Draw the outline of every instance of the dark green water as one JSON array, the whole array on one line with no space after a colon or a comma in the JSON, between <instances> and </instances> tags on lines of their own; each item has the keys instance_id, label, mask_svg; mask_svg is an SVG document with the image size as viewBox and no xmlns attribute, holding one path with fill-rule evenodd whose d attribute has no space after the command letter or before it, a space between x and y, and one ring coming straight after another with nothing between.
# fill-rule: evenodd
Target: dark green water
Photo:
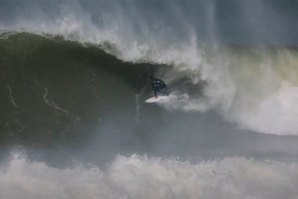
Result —
<instances>
[{"instance_id":1,"label":"dark green water","mask_svg":"<svg viewBox=\"0 0 298 199\"><path fill-rule=\"evenodd\" d=\"M136 106L135 95L142 93L141 99L146 98L150 92L148 82L148 75L154 72L156 67L148 64L139 64L125 63L95 47L85 47L75 42L64 41L58 38L48 39L39 36L26 34L11 35L8 39L0 40L0 65L1 69L0 84L1 99L0 103L1 111L1 145L13 143L46 147L64 144L76 146L84 144L92 134L99 133L102 125L109 117L114 117L114 123L124 125L123 129L134 127Z\"/></svg>"}]
</instances>

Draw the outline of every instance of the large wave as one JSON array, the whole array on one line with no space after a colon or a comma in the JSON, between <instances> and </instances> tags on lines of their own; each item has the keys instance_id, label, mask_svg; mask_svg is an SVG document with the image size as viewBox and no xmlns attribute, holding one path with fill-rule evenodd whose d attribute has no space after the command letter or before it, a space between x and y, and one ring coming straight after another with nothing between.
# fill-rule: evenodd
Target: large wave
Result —
<instances>
[{"instance_id":1,"label":"large wave","mask_svg":"<svg viewBox=\"0 0 298 199\"><path fill-rule=\"evenodd\" d=\"M279 135L298 135L297 115L298 83L298 51L287 46L297 46L294 28L296 21L291 18L297 12L289 7L286 14L280 16L275 13L283 13L281 3L271 3L255 0L249 2L244 0L210 1L124 1L93 1L73 0L33 1L1 0L0 5L0 90L1 121L2 129L0 142L1 148L24 146L29 156L16 152L8 161L1 157L10 154L1 149L0 182L0 198L149 198L232 198L293 199L297 197L297 136L272 136L235 129L234 125L256 132ZM168 82L169 99L155 106L142 103L151 91L148 77L152 73ZM72 159L79 160L69 166Z\"/></svg>"},{"instance_id":2,"label":"large wave","mask_svg":"<svg viewBox=\"0 0 298 199\"><path fill-rule=\"evenodd\" d=\"M0 22L1 29L5 31L22 31L45 35L60 35L67 39L97 45L103 48L108 52L123 60L135 63L146 62L171 65L172 69L161 68L157 74L172 86L169 101L161 105L169 109L182 109L188 111L200 111L215 110L227 120L236 123L241 127L259 132L282 135L297 135L298 129L297 123L294 118L298 117L297 102L297 97L298 56L296 50L280 47L258 47L258 41L267 37L262 36L262 31L256 28L259 23L271 22L271 18L276 19L271 11L266 13L266 4L260 3L249 8L259 13L265 12L263 22L254 22L247 27L251 30L246 36L246 41L241 43L238 38L240 33L236 31L232 38L222 34L222 22L218 16L221 12L221 3L198 1L196 6L199 10L186 12L193 6L189 3L182 4L166 1L158 4L139 2L122 3L118 1L106 3L99 1L95 4L88 2L76 1L72 2L64 1L58 4L36 2L32 3L19 3L15 1L3 2L10 12L2 10L5 16ZM286 37L272 34L267 44L282 44L287 43ZM245 22L250 16L246 11L236 23ZM182 78L187 78L187 86L180 86L175 83ZM239 42L236 46L226 45L226 42ZM23 12L18 12L15 4L19 5ZM272 43L273 39L277 39L278 43ZM251 47L242 46L249 43Z\"/></svg>"},{"instance_id":3,"label":"large wave","mask_svg":"<svg viewBox=\"0 0 298 199\"><path fill-rule=\"evenodd\" d=\"M253 198L274 199L284 198L293 199L297 196L298 172L297 165L295 164L267 161L258 161L253 159L237 158L229 158L204 162L191 163L177 159L150 158L145 156L131 155L133 156L119 156L111 162L107 168L100 168L90 165L82 165L71 168L57 168L51 167L42 162L33 161L27 160L22 154L15 154L7 164L0 169L0 194L1 198L11 199L16 198L32 199L39 198L63 198L67 199L96 198L114 199L125 198L152 198L156 199L163 198L204 198L208 199L227 198L242 198L249 199Z\"/></svg>"}]
</instances>

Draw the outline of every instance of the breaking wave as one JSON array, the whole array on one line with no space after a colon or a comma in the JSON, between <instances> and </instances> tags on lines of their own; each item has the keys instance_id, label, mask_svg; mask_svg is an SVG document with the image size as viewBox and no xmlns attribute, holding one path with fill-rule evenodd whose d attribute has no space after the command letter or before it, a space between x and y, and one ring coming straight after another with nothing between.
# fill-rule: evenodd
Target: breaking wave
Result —
<instances>
[{"instance_id":1,"label":"breaking wave","mask_svg":"<svg viewBox=\"0 0 298 199\"><path fill-rule=\"evenodd\" d=\"M16 198L32 199L39 198L70 198L74 199L89 198L103 198L107 199L118 198L142 198L146 199L152 198L156 199L163 198L204 198L208 199L227 198L241 198L250 199L254 198L271 199L278 199L283 198L294 199L298 193L296 187L298 183L298 170L296 164L285 163L270 161L258 161L253 159L237 158L227 158L220 160L192 163L173 158L172 159L156 158L136 155L128 156L119 156L111 162L107 168L100 168L93 166L80 165L70 168L57 168L51 167L42 162L30 161L20 154L15 154L7 164L0 169L0 194L1 198L11 199Z\"/></svg>"},{"instance_id":2,"label":"breaking wave","mask_svg":"<svg viewBox=\"0 0 298 199\"><path fill-rule=\"evenodd\" d=\"M75 199L86 198L155 198L257 199L297 198L298 172L297 165L298 105L298 45L295 26L296 7L288 3L237 0L217 1L157 1L128 0L103 1L73 0L33 1L1 0L0 5L0 118L1 132L0 137L1 157L8 155L11 148L22 146L29 154L14 153L8 161L1 158L0 175L0 198L10 199L19 198L71 198ZM168 83L168 98L157 104L147 104L143 101L152 94L148 77L153 74ZM71 159L80 159L69 167ZM284 135L273 136L263 134Z\"/></svg>"},{"instance_id":3,"label":"breaking wave","mask_svg":"<svg viewBox=\"0 0 298 199\"><path fill-rule=\"evenodd\" d=\"M61 36L67 40L77 41L85 45L90 44L102 48L107 52L126 62L139 63L166 64L173 67L166 70L162 67L157 71L157 75L164 79L172 86L169 100L162 105L169 109L182 109L188 111L202 111L215 110L227 120L237 124L242 128L264 133L282 135L297 135L298 129L297 123L294 118L298 117L297 102L298 55L296 50L284 47L278 47L278 43L266 42L270 45L277 45L277 47L267 47L263 44L258 45L259 39L267 40L261 31L252 26L251 35L247 35L248 40L242 43L237 39L240 33L236 31L233 42L227 35L220 35L222 26L217 14L221 11L216 2L197 1L198 12L186 12L193 6L189 3L184 4L164 2L158 6L154 4L110 2L104 5L100 1L96 4L91 4L87 2L75 1L70 4L66 0L58 6L50 3L43 4L39 3L31 4L21 3L22 13L18 13L13 5L18 2L12 1L6 5L12 13L2 11L10 17L4 18L0 21L0 29L6 32L27 32L50 37ZM268 22L274 15L269 12L265 12L263 21ZM257 13L266 10L266 5L259 3ZM272 33L282 45L287 42L286 38L280 38ZM246 17L242 16L241 20L245 21ZM156 14L162 10L164 14ZM176 84L184 78L181 84ZM145 13L146 7L150 11ZM194 18L200 20L195 23ZM257 9L253 6L248 9ZM229 43L238 43L234 46Z\"/></svg>"}]
</instances>

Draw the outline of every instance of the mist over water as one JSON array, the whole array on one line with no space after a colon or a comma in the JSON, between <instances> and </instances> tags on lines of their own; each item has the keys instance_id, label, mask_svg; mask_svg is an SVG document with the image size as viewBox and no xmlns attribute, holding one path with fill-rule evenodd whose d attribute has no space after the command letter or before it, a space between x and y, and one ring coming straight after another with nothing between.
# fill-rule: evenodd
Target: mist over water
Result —
<instances>
[{"instance_id":1,"label":"mist over water","mask_svg":"<svg viewBox=\"0 0 298 199\"><path fill-rule=\"evenodd\" d=\"M297 183L297 169L295 165L268 161L262 162L251 159L235 158L228 158L218 161L203 162L198 164L194 164L173 159L164 160L159 158L151 158L135 155L128 157L119 156L105 169L101 169L94 167L78 166L74 168L64 170L50 167L41 162L29 162L15 155L12 159L9 166L4 170L0 170L1 182L1 192L0 196L8 199L15 198L78 198L148 198L206 198L210 199L221 198L265 198L276 199L285 197L293 199L297 196L297 189L294 188Z\"/></svg>"},{"instance_id":2,"label":"mist over water","mask_svg":"<svg viewBox=\"0 0 298 199\"><path fill-rule=\"evenodd\" d=\"M0 0L0 144L1 148L0 187L0 198L206 198L210 199L221 198L295 198L297 194L298 127L296 119L298 115L298 89L297 12L298 4L293 1L231 0L219 1L130 1L79 1ZM168 83L168 99L156 104L147 104L143 101L152 95L148 77L153 74Z\"/></svg>"}]
</instances>

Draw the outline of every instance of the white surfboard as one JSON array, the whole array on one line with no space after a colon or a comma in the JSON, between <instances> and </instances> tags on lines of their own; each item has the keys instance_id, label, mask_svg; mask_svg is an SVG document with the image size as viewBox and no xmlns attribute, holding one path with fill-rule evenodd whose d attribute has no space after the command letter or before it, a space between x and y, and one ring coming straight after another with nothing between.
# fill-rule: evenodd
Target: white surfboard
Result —
<instances>
[{"instance_id":1,"label":"white surfboard","mask_svg":"<svg viewBox=\"0 0 298 199\"><path fill-rule=\"evenodd\" d=\"M153 103L165 100L167 97L168 96L161 96L155 97L155 96L150 98L144 101L147 103Z\"/></svg>"}]
</instances>

